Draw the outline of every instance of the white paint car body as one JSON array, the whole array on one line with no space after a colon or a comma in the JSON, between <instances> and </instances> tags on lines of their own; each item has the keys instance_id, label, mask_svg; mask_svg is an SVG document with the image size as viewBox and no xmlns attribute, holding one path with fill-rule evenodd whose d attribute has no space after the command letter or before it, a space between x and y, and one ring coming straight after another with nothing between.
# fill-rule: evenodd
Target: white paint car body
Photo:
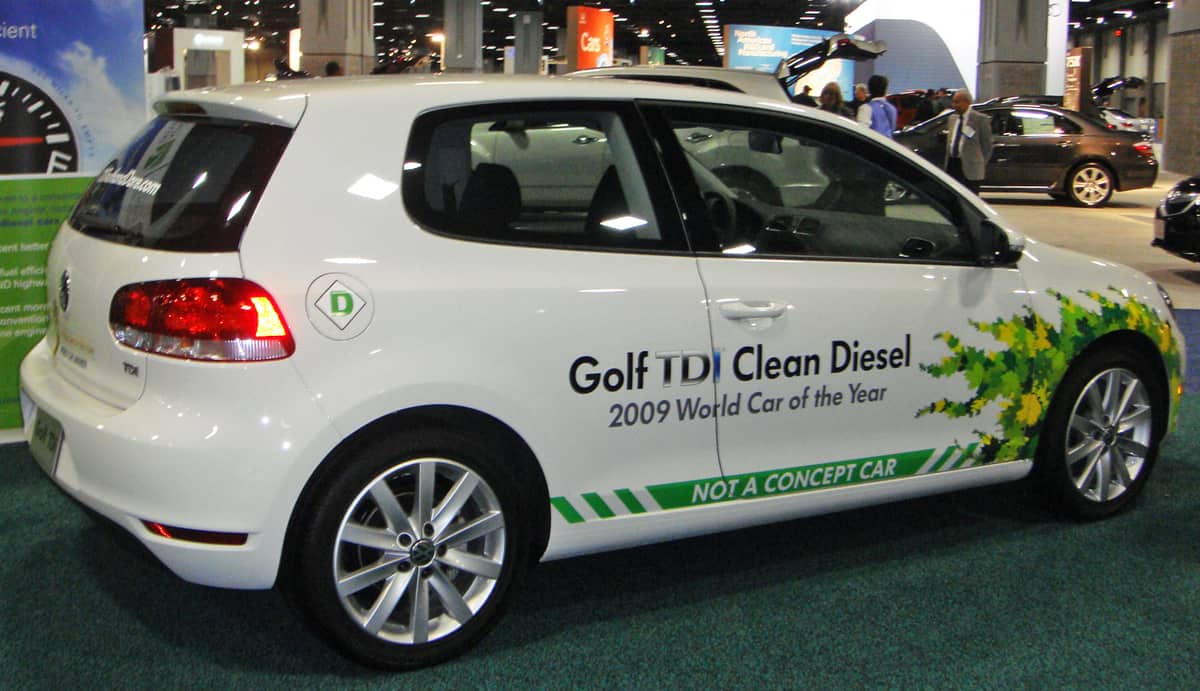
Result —
<instances>
[{"instance_id":1,"label":"white paint car body","mask_svg":"<svg viewBox=\"0 0 1200 691\"><path fill-rule=\"evenodd\" d=\"M277 582L291 521L305 518L304 489L357 435L404 411L422 410L445 421L489 419L526 446L534 465L520 467L518 478L540 502L521 509L547 529L544 553L533 529L532 557L554 559L1021 478L1030 472L1032 456L978 463L971 440L999 408L993 401L981 417L950 418L915 413L938 399L970 395L962 380L933 378L919 367L948 356L938 333L953 331L984 348L995 342L968 326L1035 312L1054 323L1060 306L1050 289L1099 309L1082 291L1119 289L1118 300L1135 300L1167 331L1157 347L1182 352L1183 341L1153 280L1130 269L1001 233L1009 247L1025 250L1020 263L835 261L812 258L765 258L720 251L629 251L474 241L430 231L412 216L401 188L404 177L432 164L404 157L414 119L449 107L584 102L633 107L634 102L685 108L706 103L824 130L891 157L962 200L964 212L1003 228L1002 218L934 167L848 120L740 94L610 80L483 79L450 77L408 80L394 77L283 82L172 94L159 108L295 128L235 251L185 253L137 247L92 237L64 224L52 246L47 272L54 325L20 368L28 435L38 435L37 414L59 421L65 442L45 466L61 489L132 533L182 579L231 588L268 588ZM268 290L295 341L294 354L265 362L214 363L148 354L116 342L107 317L114 292L132 283L190 277L245 277ZM337 280L371 311L347 333L330 326L312 306ZM155 526L244 536L244 544L226 545L163 536ZM820 372L740 381L739 373L802 366L802 354L818 355ZM888 367L832 372L841 357L878 351ZM714 350L722 354L722 374L685 387L683 362L716 368ZM70 272L70 307L60 306L63 272ZM602 384L586 394L572 388L590 381ZM1162 365L1171 383L1183 374Z\"/></svg>"}]
</instances>

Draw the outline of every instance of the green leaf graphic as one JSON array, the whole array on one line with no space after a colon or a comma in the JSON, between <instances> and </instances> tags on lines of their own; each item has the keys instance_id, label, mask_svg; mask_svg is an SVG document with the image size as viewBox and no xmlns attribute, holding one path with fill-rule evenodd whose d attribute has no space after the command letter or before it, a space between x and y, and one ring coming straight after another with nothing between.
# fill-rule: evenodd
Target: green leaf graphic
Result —
<instances>
[{"instance_id":1,"label":"green leaf graphic","mask_svg":"<svg viewBox=\"0 0 1200 691\"><path fill-rule=\"evenodd\" d=\"M951 354L934 363L920 365L921 369L937 379L962 374L974 393L967 400L957 401L944 398L919 409L916 417L937 413L952 418L977 417L989 403L996 402L999 406L995 429L975 431L978 443L977 456L980 463L999 462L1033 457L1037 444L1037 433L1055 390L1074 358L1096 339L1117 330L1133 330L1145 335L1162 351L1169 378L1169 391L1177 404L1180 390L1180 354L1170 326L1155 310L1111 286L1109 290L1119 297L1115 300L1095 291L1080 291L1100 306L1093 312L1058 291L1047 291L1060 302L1060 326L1056 327L1028 308L1021 314L987 323L969 321L975 330L992 336L1003 348L993 351L965 345L959 337L946 331L933 337L945 343Z\"/></svg>"}]
</instances>

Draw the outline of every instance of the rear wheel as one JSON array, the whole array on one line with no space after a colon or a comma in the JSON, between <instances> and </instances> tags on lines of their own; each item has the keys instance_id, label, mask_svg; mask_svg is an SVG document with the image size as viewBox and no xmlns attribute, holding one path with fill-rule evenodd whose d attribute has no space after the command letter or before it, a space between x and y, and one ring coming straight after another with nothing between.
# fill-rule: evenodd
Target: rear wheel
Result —
<instances>
[{"instance_id":1,"label":"rear wheel","mask_svg":"<svg viewBox=\"0 0 1200 691\"><path fill-rule=\"evenodd\" d=\"M1072 367L1062 382L1048 412L1038 451L1038 472L1053 501L1069 514L1086 519L1105 517L1123 509L1143 488L1156 458L1167 412L1162 383L1136 352L1121 348L1092 352Z\"/></svg>"},{"instance_id":2,"label":"rear wheel","mask_svg":"<svg viewBox=\"0 0 1200 691\"><path fill-rule=\"evenodd\" d=\"M302 510L309 514L299 553L299 600L316 627L345 653L367 664L392 669L408 669L439 663L463 652L481 638L498 618L525 562L525 533L518 516L518 491L498 458L468 439L439 429L376 440L352 455Z\"/></svg>"},{"instance_id":3,"label":"rear wheel","mask_svg":"<svg viewBox=\"0 0 1200 691\"><path fill-rule=\"evenodd\" d=\"M1097 207L1106 204L1112 196L1114 182L1113 177L1109 170L1102 164L1091 162L1083 164L1072 170L1067 179L1067 196L1073 204L1086 207Z\"/></svg>"}]
</instances>

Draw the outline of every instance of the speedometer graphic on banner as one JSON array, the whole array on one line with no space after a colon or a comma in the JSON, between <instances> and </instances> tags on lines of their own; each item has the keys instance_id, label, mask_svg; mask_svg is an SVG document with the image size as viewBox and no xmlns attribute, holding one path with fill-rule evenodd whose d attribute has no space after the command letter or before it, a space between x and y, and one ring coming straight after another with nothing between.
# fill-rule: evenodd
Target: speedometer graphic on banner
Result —
<instances>
[{"instance_id":1,"label":"speedometer graphic on banner","mask_svg":"<svg viewBox=\"0 0 1200 691\"><path fill-rule=\"evenodd\" d=\"M48 93L31 82L7 71L0 71L0 174L68 173L78 171L79 159L76 136L62 108Z\"/></svg>"}]
</instances>

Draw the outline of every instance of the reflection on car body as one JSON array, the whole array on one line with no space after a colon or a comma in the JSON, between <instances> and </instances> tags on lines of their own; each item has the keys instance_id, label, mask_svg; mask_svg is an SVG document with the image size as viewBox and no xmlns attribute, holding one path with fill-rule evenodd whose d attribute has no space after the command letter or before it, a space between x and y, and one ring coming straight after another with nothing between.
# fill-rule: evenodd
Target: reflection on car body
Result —
<instances>
[{"instance_id":1,"label":"reflection on car body","mask_svg":"<svg viewBox=\"0 0 1200 691\"><path fill-rule=\"evenodd\" d=\"M981 187L983 191L1043 192L1082 206L1102 206L1108 202L1113 192L1152 186L1159 168L1151 145L1139 134L1113 131L1100 122L1063 108L1038 104L1015 104L999 101L982 104L975 109L991 118L995 144ZM930 120L897 133L896 140L938 165L944 160L949 113L945 113Z\"/></svg>"}]
</instances>

